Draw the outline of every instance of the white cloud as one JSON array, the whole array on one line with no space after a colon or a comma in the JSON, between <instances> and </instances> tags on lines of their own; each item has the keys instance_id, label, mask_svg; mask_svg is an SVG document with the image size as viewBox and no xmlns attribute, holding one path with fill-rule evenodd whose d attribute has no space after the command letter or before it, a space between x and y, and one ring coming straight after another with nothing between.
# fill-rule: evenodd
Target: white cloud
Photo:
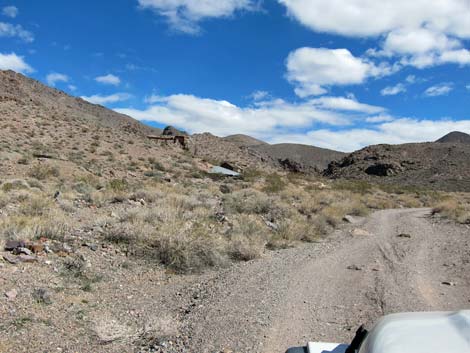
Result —
<instances>
[{"instance_id":1,"label":"white cloud","mask_svg":"<svg viewBox=\"0 0 470 353\"><path fill-rule=\"evenodd\" d=\"M324 109L355 112L360 112L370 114L380 113L386 110L382 107L374 106L366 104L361 103L354 99L341 97L323 97L310 100L309 103L317 107Z\"/></svg>"},{"instance_id":2,"label":"white cloud","mask_svg":"<svg viewBox=\"0 0 470 353\"><path fill-rule=\"evenodd\" d=\"M349 85L362 83L369 77L386 75L394 70L387 66L378 66L361 58L353 56L349 50L344 49L311 48L305 47L296 50L290 53L287 59L287 79L296 86L295 91L298 96L303 98L308 96L326 94L328 86L335 85Z\"/></svg>"},{"instance_id":3,"label":"white cloud","mask_svg":"<svg viewBox=\"0 0 470 353\"><path fill-rule=\"evenodd\" d=\"M470 84L468 85L466 85L466 89L469 90L470 90Z\"/></svg>"},{"instance_id":4,"label":"white cloud","mask_svg":"<svg viewBox=\"0 0 470 353\"><path fill-rule=\"evenodd\" d=\"M463 65L470 65L470 50L462 49L458 49L460 50L455 50L443 52L438 60L442 63L453 63Z\"/></svg>"},{"instance_id":5,"label":"white cloud","mask_svg":"<svg viewBox=\"0 0 470 353\"><path fill-rule=\"evenodd\" d=\"M72 91L76 91L77 89L77 87L73 85L68 85L69 90Z\"/></svg>"},{"instance_id":6,"label":"white cloud","mask_svg":"<svg viewBox=\"0 0 470 353\"><path fill-rule=\"evenodd\" d=\"M30 43L34 41L34 36L31 32L26 30L20 25L14 25L9 23L1 22L0 23L0 37L8 37L12 38L16 37L19 38L24 41Z\"/></svg>"},{"instance_id":7,"label":"white cloud","mask_svg":"<svg viewBox=\"0 0 470 353\"><path fill-rule=\"evenodd\" d=\"M0 53L0 70L11 70L22 73L29 73L34 71L32 67L28 64L25 62L24 57L16 55L15 53L5 54Z\"/></svg>"},{"instance_id":8,"label":"white cloud","mask_svg":"<svg viewBox=\"0 0 470 353\"><path fill-rule=\"evenodd\" d=\"M402 65L409 65L422 68L449 63L464 65L470 65L470 52L464 48L463 41L470 38L470 7L467 0L439 0L435 1L423 0L384 0L380 1L372 0L277 0L285 5L290 15L306 26L316 31L339 34L344 36L367 37L384 37L381 50L371 49L366 53L370 56L398 56Z\"/></svg>"},{"instance_id":9,"label":"white cloud","mask_svg":"<svg viewBox=\"0 0 470 353\"><path fill-rule=\"evenodd\" d=\"M422 28L426 27L444 33L463 38L470 38L470 8L467 0L436 0L432 1L426 0L383 0L379 1L375 0L277 0L286 7L290 15L306 26L316 31L340 34L346 36L376 36L389 33L397 29L410 28Z\"/></svg>"},{"instance_id":10,"label":"white cloud","mask_svg":"<svg viewBox=\"0 0 470 353\"><path fill-rule=\"evenodd\" d=\"M432 97L440 96L449 94L453 89L453 85L448 83L443 83L441 84L435 85L430 87L424 92L425 96Z\"/></svg>"},{"instance_id":11,"label":"white cloud","mask_svg":"<svg viewBox=\"0 0 470 353\"><path fill-rule=\"evenodd\" d=\"M384 96L390 96L395 95L406 92L407 90L407 89L404 84L400 83L399 83L394 86L388 86L381 90L381 95Z\"/></svg>"},{"instance_id":12,"label":"white cloud","mask_svg":"<svg viewBox=\"0 0 470 353\"><path fill-rule=\"evenodd\" d=\"M4 8L3 6L2 13L3 15L12 18L16 18L19 12L18 8L14 6L5 6Z\"/></svg>"},{"instance_id":13,"label":"white cloud","mask_svg":"<svg viewBox=\"0 0 470 353\"><path fill-rule=\"evenodd\" d=\"M81 98L89 102L94 104L98 104L102 105L107 104L120 102L128 100L132 97L130 94L124 93L114 93L116 94L108 95L106 96L102 95L82 96Z\"/></svg>"},{"instance_id":14,"label":"white cloud","mask_svg":"<svg viewBox=\"0 0 470 353\"><path fill-rule=\"evenodd\" d=\"M245 107L239 107L227 101L201 98L191 95L180 94L164 97L154 96L153 103L157 103L144 110L130 109L117 109L118 112L129 115L138 120L154 121L170 125L179 126L191 132L209 132L219 135L228 135L236 133L243 133L258 136L273 133L278 129L303 128L308 128L317 123L332 125L348 125L351 118L343 113L322 107L319 102L307 102L295 104L278 99L256 102L253 106ZM364 105L364 110L373 109L369 106Z\"/></svg>"},{"instance_id":15,"label":"white cloud","mask_svg":"<svg viewBox=\"0 0 470 353\"><path fill-rule=\"evenodd\" d=\"M104 84L112 85L117 86L121 83L121 81L119 77L112 74L107 74L109 75L100 76L96 77L95 80L97 82Z\"/></svg>"},{"instance_id":16,"label":"white cloud","mask_svg":"<svg viewBox=\"0 0 470 353\"><path fill-rule=\"evenodd\" d=\"M199 22L205 19L227 17L234 15L235 12L242 10L252 10L256 8L257 4L252 0L162 0L138 0L140 7L146 9L150 9L154 11L159 15L165 17L172 28L180 32L191 34L197 34L200 30Z\"/></svg>"},{"instance_id":17,"label":"white cloud","mask_svg":"<svg viewBox=\"0 0 470 353\"><path fill-rule=\"evenodd\" d=\"M255 91L249 96L255 101L259 101L265 99L269 97L269 92L265 91L263 91L257 90L259 91Z\"/></svg>"},{"instance_id":18,"label":"white cloud","mask_svg":"<svg viewBox=\"0 0 470 353\"><path fill-rule=\"evenodd\" d=\"M242 133L261 138L269 138L294 129L309 129L319 124L334 126L349 126L363 117L368 117L372 114L384 114L384 108L361 103L352 98L338 97L324 97L313 99L299 103L290 103L280 99L271 99L256 101L252 106L244 107L239 107L227 101L201 98L191 95L180 95L165 96L151 95L145 99L151 106L143 110L128 108L115 109L119 112L129 115L138 120L158 122L163 124L179 126L192 133L209 132L219 135L228 135L236 133Z\"/></svg>"},{"instance_id":19,"label":"white cloud","mask_svg":"<svg viewBox=\"0 0 470 353\"><path fill-rule=\"evenodd\" d=\"M301 134L290 134L278 135L267 141L274 143L289 142L294 142L308 144L313 144L320 147L338 150L346 152L351 152L369 145L378 144L395 144L434 141L452 131L459 131L470 133L470 120L463 120L459 121L451 120L437 120L395 119L395 120L378 125L373 128L358 128L346 130L338 130L336 131L328 129L314 130Z\"/></svg>"},{"instance_id":20,"label":"white cloud","mask_svg":"<svg viewBox=\"0 0 470 353\"><path fill-rule=\"evenodd\" d=\"M67 82L69 81L69 77L67 75L59 73L51 73L46 76L46 80L48 84L48 85L53 86L58 82Z\"/></svg>"},{"instance_id":21,"label":"white cloud","mask_svg":"<svg viewBox=\"0 0 470 353\"><path fill-rule=\"evenodd\" d=\"M376 124L374 123L379 123L388 122L396 120L394 117L387 115L380 115L371 117L365 119L366 122Z\"/></svg>"},{"instance_id":22,"label":"white cloud","mask_svg":"<svg viewBox=\"0 0 470 353\"><path fill-rule=\"evenodd\" d=\"M402 54L422 54L434 51L442 52L456 48L460 46L460 42L457 40L449 38L445 34L427 29L421 28L416 29L402 29L393 31L388 34L383 45L386 52Z\"/></svg>"},{"instance_id":23,"label":"white cloud","mask_svg":"<svg viewBox=\"0 0 470 353\"><path fill-rule=\"evenodd\" d=\"M405 80L408 84L413 84L417 82L417 79L415 75L408 75Z\"/></svg>"}]
</instances>

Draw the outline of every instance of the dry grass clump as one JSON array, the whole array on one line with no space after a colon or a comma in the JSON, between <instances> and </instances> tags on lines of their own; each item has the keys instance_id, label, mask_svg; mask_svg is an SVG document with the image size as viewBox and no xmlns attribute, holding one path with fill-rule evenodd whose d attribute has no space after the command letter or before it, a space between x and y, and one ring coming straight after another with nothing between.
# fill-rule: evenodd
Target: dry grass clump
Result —
<instances>
[{"instance_id":1,"label":"dry grass clump","mask_svg":"<svg viewBox=\"0 0 470 353\"><path fill-rule=\"evenodd\" d=\"M234 220L234 224L229 236L230 240L229 253L232 259L243 261L249 261L261 257L268 243L269 237L267 227L261 222L259 218L252 215L238 215Z\"/></svg>"},{"instance_id":2,"label":"dry grass clump","mask_svg":"<svg viewBox=\"0 0 470 353\"><path fill-rule=\"evenodd\" d=\"M452 198L449 198L438 203L434 206L433 211L434 214L440 214L445 217L456 221L462 224L470 224L470 196L459 195L455 194Z\"/></svg>"},{"instance_id":3,"label":"dry grass clump","mask_svg":"<svg viewBox=\"0 0 470 353\"><path fill-rule=\"evenodd\" d=\"M58 177L60 176L60 172L58 168L56 166L52 166L48 164L35 164L29 171L28 176L35 178L39 180L45 180L51 177Z\"/></svg>"}]
</instances>

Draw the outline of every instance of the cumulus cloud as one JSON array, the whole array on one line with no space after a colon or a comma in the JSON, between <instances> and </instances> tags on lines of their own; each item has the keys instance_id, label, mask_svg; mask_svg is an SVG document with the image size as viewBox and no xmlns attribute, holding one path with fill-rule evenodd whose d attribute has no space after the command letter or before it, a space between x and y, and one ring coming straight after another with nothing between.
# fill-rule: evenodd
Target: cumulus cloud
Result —
<instances>
[{"instance_id":1,"label":"cumulus cloud","mask_svg":"<svg viewBox=\"0 0 470 353\"><path fill-rule=\"evenodd\" d=\"M98 95L100 94L89 96L82 96L81 98L91 103L95 104L99 104L101 105L115 103L124 101L128 100L132 97L130 94L124 93L114 93L116 94L108 95Z\"/></svg>"},{"instance_id":2,"label":"cumulus cloud","mask_svg":"<svg viewBox=\"0 0 470 353\"><path fill-rule=\"evenodd\" d=\"M265 91L263 91L257 90L259 91L255 91L249 96L255 101L259 101L265 99L269 97L269 92Z\"/></svg>"},{"instance_id":3,"label":"cumulus cloud","mask_svg":"<svg viewBox=\"0 0 470 353\"><path fill-rule=\"evenodd\" d=\"M399 83L393 86L388 86L381 90L381 95L384 96L391 96L406 92L407 90L406 86L403 83Z\"/></svg>"},{"instance_id":4,"label":"cumulus cloud","mask_svg":"<svg viewBox=\"0 0 470 353\"><path fill-rule=\"evenodd\" d=\"M441 83L443 84L438 84L430 87L426 89L425 93L424 91L425 96L432 97L447 95L453 90L453 85L449 83Z\"/></svg>"},{"instance_id":5,"label":"cumulus cloud","mask_svg":"<svg viewBox=\"0 0 470 353\"><path fill-rule=\"evenodd\" d=\"M317 107L325 109L344 111L356 112L360 112L370 114L380 113L386 110L382 107L380 107L361 103L354 99L341 97L320 97L322 98L313 99L308 102Z\"/></svg>"},{"instance_id":6,"label":"cumulus cloud","mask_svg":"<svg viewBox=\"0 0 470 353\"><path fill-rule=\"evenodd\" d=\"M242 133L265 139L292 130L307 130L315 126L350 126L366 117L384 114L385 108L361 103L351 97L322 97L305 101L300 103L293 103L278 99L268 99L256 101L251 105L246 107L239 107L227 101L202 98L191 95L180 95L162 96L153 95L146 98L150 106L143 110L128 108L115 109L121 113L126 114L140 121L151 121L169 125L175 125L193 133L210 132L219 135L228 135L236 133Z\"/></svg>"},{"instance_id":7,"label":"cumulus cloud","mask_svg":"<svg viewBox=\"0 0 470 353\"><path fill-rule=\"evenodd\" d=\"M17 7L13 6L5 6L4 8L3 6L2 13L3 15L12 18L16 18L18 15L19 11Z\"/></svg>"},{"instance_id":8,"label":"cumulus cloud","mask_svg":"<svg viewBox=\"0 0 470 353\"><path fill-rule=\"evenodd\" d=\"M54 85L58 82L67 82L69 81L69 77L67 75L59 73L53 72L55 73L51 73L46 76L46 82L51 86L56 86Z\"/></svg>"},{"instance_id":9,"label":"cumulus cloud","mask_svg":"<svg viewBox=\"0 0 470 353\"><path fill-rule=\"evenodd\" d=\"M296 50L290 53L287 59L287 79L296 86L295 91L298 96L304 98L310 96L325 94L329 86L336 85L345 85L360 84L370 77L375 77L387 75L396 70L386 65L376 65L364 59L356 57L347 49L339 49L313 48L305 47Z\"/></svg>"},{"instance_id":10,"label":"cumulus cloud","mask_svg":"<svg viewBox=\"0 0 470 353\"><path fill-rule=\"evenodd\" d=\"M28 64L25 62L24 57L20 56L19 57L16 53L5 54L0 53L0 70L11 70L22 73L29 73L34 71L32 67Z\"/></svg>"},{"instance_id":11,"label":"cumulus cloud","mask_svg":"<svg viewBox=\"0 0 470 353\"><path fill-rule=\"evenodd\" d=\"M112 74L108 74L108 75L99 76L95 78L95 81L99 83L110 85L118 86L121 82L120 78L119 77Z\"/></svg>"},{"instance_id":12,"label":"cumulus cloud","mask_svg":"<svg viewBox=\"0 0 470 353\"><path fill-rule=\"evenodd\" d=\"M218 135L229 135L235 133L244 133L259 136L268 133L272 133L278 129L307 128L316 124L339 125L349 125L350 117L337 110L330 109L329 104L316 101L299 103L290 103L280 99L258 101L253 106L239 107L225 100L216 100L180 94L165 97L156 96L151 101L155 104L143 110L125 108L117 109L117 111L131 116L138 120L145 121L150 121L179 126L191 132L211 132ZM365 105L362 110L378 110ZM360 108L352 106L350 109L360 110Z\"/></svg>"},{"instance_id":13,"label":"cumulus cloud","mask_svg":"<svg viewBox=\"0 0 470 353\"><path fill-rule=\"evenodd\" d=\"M382 50L370 50L368 54L387 56L396 56L401 57L401 64L422 68L449 63L464 65L470 65L470 52L464 48L463 41L470 38L470 8L468 1L462 0L430 1L426 0L385 0L381 1L371 0L277 0L288 8L288 13L304 25L316 31L339 34L344 36L363 37L383 37Z\"/></svg>"},{"instance_id":14,"label":"cumulus cloud","mask_svg":"<svg viewBox=\"0 0 470 353\"><path fill-rule=\"evenodd\" d=\"M384 0L380 1L372 0L277 0L287 8L290 15L306 26L316 31L334 33L346 36L376 36L388 33L397 29L408 28L422 28L426 26L440 32L463 38L470 38L470 23L468 19L470 15L470 8L466 0L450 0L440 1L418 0Z\"/></svg>"},{"instance_id":15,"label":"cumulus cloud","mask_svg":"<svg viewBox=\"0 0 470 353\"><path fill-rule=\"evenodd\" d=\"M255 9L257 5L254 0L164 0L138 0L140 7L146 9L150 9L154 11L159 15L165 17L172 28L177 31L190 34L197 34L200 30L199 22L205 19L227 17L232 16L236 12L242 10L251 10Z\"/></svg>"},{"instance_id":16,"label":"cumulus cloud","mask_svg":"<svg viewBox=\"0 0 470 353\"><path fill-rule=\"evenodd\" d=\"M286 134L274 136L270 141L274 143L293 142L308 144L313 144L320 147L338 150L345 152L351 152L369 145L378 144L398 144L416 142L423 142L434 141L452 131L459 131L470 133L470 120L424 120L408 119L402 118L376 125L372 128L358 128L343 130L322 129L309 131L301 134Z\"/></svg>"},{"instance_id":17,"label":"cumulus cloud","mask_svg":"<svg viewBox=\"0 0 470 353\"><path fill-rule=\"evenodd\" d=\"M28 43L30 43L34 41L34 36L31 32L26 30L20 25L14 25L9 23L1 22L0 23L0 37L3 37L18 38Z\"/></svg>"}]
</instances>

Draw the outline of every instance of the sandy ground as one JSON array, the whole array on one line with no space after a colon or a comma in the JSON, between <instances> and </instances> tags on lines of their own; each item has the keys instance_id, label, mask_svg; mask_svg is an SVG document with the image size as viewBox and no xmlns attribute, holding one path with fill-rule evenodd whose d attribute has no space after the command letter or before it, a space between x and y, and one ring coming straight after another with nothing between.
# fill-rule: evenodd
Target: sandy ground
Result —
<instances>
[{"instance_id":1,"label":"sandy ground","mask_svg":"<svg viewBox=\"0 0 470 353\"><path fill-rule=\"evenodd\" d=\"M402 209L376 212L366 219L361 219L338 230L320 243L304 244L296 248L268 253L263 259L239 264L220 271L209 271L201 275L182 276L169 273L142 263L129 263L125 255L110 247L94 251L81 247L74 255L85 257L90 264L90 272L103 275L103 280L93 284L91 292L80 289L83 284L60 275L61 258L47 257L35 264L10 265L3 262L0 267L0 286L3 296L0 301L0 352L65 352L88 353L106 352L225 353L283 353L288 347L303 345L308 341L349 342L360 323L370 325L385 313L430 310L456 310L470 307L470 227L431 217L429 209ZM36 288L45 288L51 293L52 305L35 302L33 295ZM17 297L10 301L4 295L15 287L18 291Z\"/></svg>"},{"instance_id":2,"label":"sandy ground","mask_svg":"<svg viewBox=\"0 0 470 353\"><path fill-rule=\"evenodd\" d=\"M359 325L363 323L370 326L378 317L388 313L410 311L456 310L470 307L470 228L432 219L428 209L383 210L346 230L336 232L330 239L321 244L314 244L273 254L272 258L237 266L221 273L206 283L201 292L198 307L186 317L191 338L189 352L247 352L280 353L292 346L303 345L308 341L348 342ZM354 228L367 231L369 235L349 235ZM451 285L442 284L449 281Z\"/></svg>"}]
</instances>

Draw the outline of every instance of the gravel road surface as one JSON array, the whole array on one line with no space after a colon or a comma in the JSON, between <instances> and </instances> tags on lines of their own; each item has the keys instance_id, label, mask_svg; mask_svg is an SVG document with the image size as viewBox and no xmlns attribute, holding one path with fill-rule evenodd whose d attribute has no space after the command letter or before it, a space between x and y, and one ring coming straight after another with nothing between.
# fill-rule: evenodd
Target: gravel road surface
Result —
<instances>
[{"instance_id":1,"label":"gravel road surface","mask_svg":"<svg viewBox=\"0 0 470 353\"><path fill-rule=\"evenodd\" d=\"M456 310L470 307L470 228L430 217L430 209L401 209L380 211L337 232L323 242L272 253L269 258L238 265L207 278L194 295L191 309L186 313L184 326L189 338L189 352L238 352L283 353L288 347L302 345L309 341L348 342L360 324L370 325L379 317L388 313L408 311Z\"/></svg>"}]
</instances>

